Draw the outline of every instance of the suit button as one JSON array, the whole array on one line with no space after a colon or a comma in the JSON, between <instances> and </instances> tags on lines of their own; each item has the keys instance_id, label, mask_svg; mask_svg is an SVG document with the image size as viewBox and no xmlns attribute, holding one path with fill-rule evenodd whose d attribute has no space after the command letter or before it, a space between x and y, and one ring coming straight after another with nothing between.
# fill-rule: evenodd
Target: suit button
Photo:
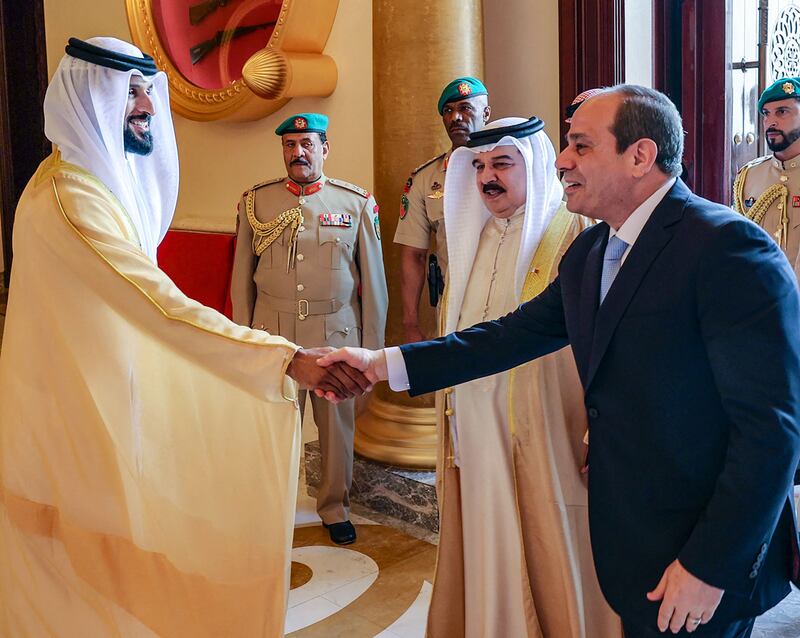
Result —
<instances>
[{"instance_id":1,"label":"suit button","mask_svg":"<svg viewBox=\"0 0 800 638\"><path fill-rule=\"evenodd\" d=\"M335 239L335 243L337 243L337 244L341 242L341 238L337 237Z\"/></svg>"},{"instance_id":2,"label":"suit button","mask_svg":"<svg viewBox=\"0 0 800 638\"><path fill-rule=\"evenodd\" d=\"M591 406L588 410L588 414L590 418L596 418L599 416L599 412L596 408L592 407Z\"/></svg>"},{"instance_id":3,"label":"suit button","mask_svg":"<svg viewBox=\"0 0 800 638\"><path fill-rule=\"evenodd\" d=\"M297 261L303 261L304 259L304 255L302 254L297 254L296 257Z\"/></svg>"},{"instance_id":4,"label":"suit button","mask_svg":"<svg viewBox=\"0 0 800 638\"><path fill-rule=\"evenodd\" d=\"M447 408L445 411L445 415L447 416L451 416L454 414L454 410L451 408Z\"/></svg>"},{"instance_id":5,"label":"suit button","mask_svg":"<svg viewBox=\"0 0 800 638\"><path fill-rule=\"evenodd\" d=\"M304 289L305 288L303 284L298 284L296 287L296 288L298 292L302 292Z\"/></svg>"},{"instance_id":6,"label":"suit button","mask_svg":"<svg viewBox=\"0 0 800 638\"><path fill-rule=\"evenodd\" d=\"M307 318L306 317L305 315L298 315L298 320L303 321Z\"/></svg>"},{"instance_id":7,"label":"suit button","mask_svg":"<svg viewBox=\"0 0 800 638\"><path fill-rule=\"evenodd\" d=\"M305 227L301 225L298 229L298 232L303 232L307 229Z\"/></svg>"},{"instance_id":8,"label":"suit button","mask_svg":"<svg viewBox=\"0 0 800 638\"><path fill-rule=\"evenodd\" d=\"M451 387L449 387L444 389L444 393L447 395L452 394L452 392L455 390Z\"/></svg>"},{"instance_id":9,"label":"suit button","mask_svg":"<svg viewBox=\"0 0 800 638\"><path fill-rule=\"evenodd\" d=\"M349 334L350 330L350 329L351 328L347 327L343 329L345 334Z\"/></svg>"}]
</instances>

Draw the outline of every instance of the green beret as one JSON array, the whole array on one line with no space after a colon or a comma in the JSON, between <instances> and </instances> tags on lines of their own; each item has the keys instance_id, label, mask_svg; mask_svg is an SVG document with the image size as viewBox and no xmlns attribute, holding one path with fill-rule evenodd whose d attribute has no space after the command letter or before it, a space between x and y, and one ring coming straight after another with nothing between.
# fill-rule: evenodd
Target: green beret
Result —
<instances>
[{"instance_id":1,"label":"green beret","mask_svg":"<svg viewBox=\"0 0 800 638\"><path fill-rule=\"evenodd\" d=\"M764 105L770 102L791 98L800 98L800 78L796 77L780 78L767 88L765 90L758 101L758 110L760 112Z\"/></svg>"},{"instance_id":2,"label":"green beret","mask_svg":"<svg viewBox=\"0 0 800 638\"><path fill-rule=\"evenodd\" d=\"M283 122L275 129L275 134L280 135L291 133L301 133L305 132L326 133L329 119L326 115L314 113L300 113L290 117Z\"/></svg>"},{"instance_id":3,"label":"green beret","mask_svg":"<svg viewBox=\"0 0 800 638\"><path fill-rule=\"evenodd\" d=\"M470 98L481 95L488 95L488 91L482 82L476 78L472 77L459 77L448 84L443 90L438 102L438 111L441 116L446 103Z\"/></svg>"}]
</instances>

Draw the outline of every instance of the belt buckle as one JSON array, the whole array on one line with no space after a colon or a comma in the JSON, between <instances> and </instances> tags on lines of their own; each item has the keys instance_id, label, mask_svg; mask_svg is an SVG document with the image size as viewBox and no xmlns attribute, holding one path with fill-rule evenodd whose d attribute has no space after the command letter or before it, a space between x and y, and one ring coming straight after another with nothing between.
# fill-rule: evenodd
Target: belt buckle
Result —
<instances>
[{"instance_id":1,"label":"belt buckle","mask_svg":"<svg viewBox=\"0 0 800 638\"><path fill-rule=\"evenodd\" d=\"M299 299L298 302L298 319L302 321L306 319L309 314L309 301L305 299Z\"/></svg>"}]
</instances>

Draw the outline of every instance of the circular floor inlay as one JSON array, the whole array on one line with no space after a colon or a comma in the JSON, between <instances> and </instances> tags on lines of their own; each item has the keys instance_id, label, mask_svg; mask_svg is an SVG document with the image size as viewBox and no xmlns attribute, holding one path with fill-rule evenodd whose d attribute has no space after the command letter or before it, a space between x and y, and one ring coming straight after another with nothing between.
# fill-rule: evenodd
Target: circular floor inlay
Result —
<instances>
[{"instance_id":1,"label":"circular floor inlay","mask_svg":"<svg viewBox=\"0 0 800 638\"><path fill-rule=\"evenodd\" d=\"M295 589L309 582L314 572L306 565L298 562L292 561L291 564L291 570L290 589Z\"/></svg>"}]
</instances>

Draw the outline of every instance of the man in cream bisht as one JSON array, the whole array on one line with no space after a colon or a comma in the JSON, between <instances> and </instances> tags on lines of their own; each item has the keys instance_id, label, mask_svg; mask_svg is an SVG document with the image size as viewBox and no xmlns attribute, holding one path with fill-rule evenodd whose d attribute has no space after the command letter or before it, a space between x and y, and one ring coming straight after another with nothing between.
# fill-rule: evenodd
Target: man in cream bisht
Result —
<instances>
[{"instance_id":1,"label":"man in cream bisht","mask_svg":"<svg viewBox=\"0 0 800 638\"><path fill-rule=\"evenodd\" d=\"M580 472L585 452L586 421L582 390L571 351L566 349L514 370L446 389L440 417L439 493L441 513L439 555L428 623L429 638L502 636L552 638L613 638L621 635L620 622L602 598L594 571L588 533L587 490ZM505 118L471 135L468 145L453 152L448 168L444 210L450 264L442 335L502 316L537 294L555 277L560 257L583 226L581 220L561 206L562 190L554 165L555 152L538 119Z\"/></svg>"},{"instance_id":2,"label":"man in cream bisht","mask_svg":"<svg viewBox=\"0 0 800 638\"><path fill-rule=\"evenodd\" d=\"M113 38L94 38L87 42L72 39L47 91L44 106L46 134L55 147L26 187L17 210L14 238L15 258L0 366L0 635L10 638L189 637L272 637L283 636L300 441L295 382L288 378L307 355L282 338L241 327L184 296L155 264L157 246L169 227L178 194L178 160L168 101L167 79L139 49Z\"/></svg>"}]
</instances>

